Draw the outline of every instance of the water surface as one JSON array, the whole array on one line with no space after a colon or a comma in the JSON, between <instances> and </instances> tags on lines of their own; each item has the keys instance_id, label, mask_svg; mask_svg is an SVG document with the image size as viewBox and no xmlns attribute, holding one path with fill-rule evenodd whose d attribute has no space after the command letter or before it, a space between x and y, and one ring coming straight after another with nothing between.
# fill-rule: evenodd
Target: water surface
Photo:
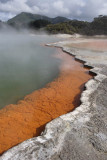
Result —
<instances>
[{"instance_id":1,"label":"water surface","mask_svg":"<svg viewBox=\"0 0 107 160\"><path fill-rule=\"evenodd\" d=\"M60 60L59 60L52 55L56 53L56 48L46 47L40 44L54 42L57 40L54 36L40 35L32 36L28 34L21 34L11 33L9 34L0 34L0 108L1 108L11 103L15 103L19 100L23 98L26 94L28 94L37 89L42 88L46 84L56 78L59 72L59 68Z\"/></svg>"}]
</instances>

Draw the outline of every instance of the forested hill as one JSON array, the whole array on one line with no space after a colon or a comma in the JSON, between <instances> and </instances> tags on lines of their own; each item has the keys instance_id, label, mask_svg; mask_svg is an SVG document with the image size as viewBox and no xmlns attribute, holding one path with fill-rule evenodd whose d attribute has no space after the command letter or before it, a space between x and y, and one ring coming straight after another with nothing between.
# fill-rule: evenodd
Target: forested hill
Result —
<instances>
[{"instance_id":1,"label":"forested hill","mask_svg":"<svg viewBox=\"0 0 107 160\"><path fill-rule=\"evenodd\" d=\"M8 20L8 22L7 23L14 26L22 26L20 27L25 26L26 26L31 22L38 20L44 20L48 21L53 24L54 24L62 22L66 22L70 20L64 17L60 17L52 18L46 16L35 14L23 12L19 14L12 18L13 19Z\"/></svg>"},{"instance_id":2,"label":"forested hill","mask_svg":"<svg viewBox=\"0 0 107 160\"><path fill-rule=\"evenodd\" d=\"M91 22L82 21L74 20L70 20L72 21L56 24L51 24L47 25L46 30L49 32L54 34L61 33L73 34L75 33L87 35L107 35L107 16L100 16L96 18L93 18L95 19Z\"/></svg>"},{"instance_id":3,"label":"forested hill","mask_svg":"<svg viewBox=\"0 0 107 160\"><path fill-rule=\"evenodd\" d=\"M45 16L34 14L22 12L22 13L9 20L8 20L7 24L11 25L13 27L18 28L16 29L22 28L26 28L26 27L30 29L37 30L42 28L43 29L49 33L54 34L61 33L72 34L76 33L86 35L107 35L107 16L105 15L101 15L95 18L94 19L92 22L83 21L75 20L70 20L64 17L62 17L50 18Z\"/></svg>"}]
</instances>

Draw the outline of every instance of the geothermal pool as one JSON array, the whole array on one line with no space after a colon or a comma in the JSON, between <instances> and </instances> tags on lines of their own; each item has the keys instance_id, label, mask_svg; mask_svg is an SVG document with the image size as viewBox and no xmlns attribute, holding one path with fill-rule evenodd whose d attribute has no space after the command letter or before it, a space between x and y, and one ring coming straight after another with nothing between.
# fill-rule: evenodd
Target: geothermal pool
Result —
<instances>
[{"instance_id":1,"label":"geothermal pool","mask_svg":"<svg viewBox=\"0 0 107 160\"><path fill-rule=\"evenodd\" d=\"M52 56L56 53L56 48L52 48L46 47L40 44L45 43L54 42L58 40L58 37L56 40L55 36L41 35L35 35L37 36L30 35L26 33L24 34L15 33L1 34L0 32L0 109L9 104L17 103L18 100L23 99L24 96L28 94L37 89L41 88L46 84L51 81L58 76L59 71L58 67L60 63L60 60Z\"/></svg>"},{"instance_id":2,"label":"geothermal pool","mask_svg":"<svg viewBox=\"0 0 107 160\"><path fill-rule=\"evenodd\" d=\"M1 83L0 81L1 89L4 85L4 89L0 92L0 97L3 90L4 96L4 102L2 97L1 102L2 106L11 103L16 103L7 106L0 110L0 154L12 147L28 139L39 135L43 131L46 124L52 120L58 117L71 111L76 107L80 106L80 97L81 93L84 89L84 85L92 76L89 75L87 69L83 68L83 64L80 63L74 60L74 58L70 55L57 48L47 47L39 44L55 42L53 41L59 41L55 37L42 35L35 36L24 35L26 36L19 35L12 37L6 35L6 39L3 38L4 44L1 40L0 50L2 50L1 54L2 60L0 61L2 68L0 68L2 72L0 73ZM5 43L6 45L4 48Z\"/></svg>"}]
</instances>

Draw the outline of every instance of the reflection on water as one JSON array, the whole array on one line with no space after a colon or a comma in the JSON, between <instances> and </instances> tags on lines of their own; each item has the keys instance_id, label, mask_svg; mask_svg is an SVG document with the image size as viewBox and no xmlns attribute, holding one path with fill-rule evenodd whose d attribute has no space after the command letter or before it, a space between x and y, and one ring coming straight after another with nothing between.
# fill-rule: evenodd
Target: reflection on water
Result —
<instances>
[{"instance_id":1,"label":"reflection on water","mask_svg":"<svg viewBox=\"0 0 107 160\"><path fill-rule=\"evenodd\" d=\"M22 35L14 34L10 35L12 34L5 35L1 34L0 37L0 108L4 107L6 105L11 103L15 103L20 99L22 99L25 95L30 93L33 91L42 87L47 83L52 80L57 76L59 71L58 68L60 62L61 61L56 58L52 56L50 56L56 53L56 48L45 47L39 44L52 42L56 41L56 38L54 37L43 35L39 35L33 36L26 34Z\"/></svg>"}]
</instances>

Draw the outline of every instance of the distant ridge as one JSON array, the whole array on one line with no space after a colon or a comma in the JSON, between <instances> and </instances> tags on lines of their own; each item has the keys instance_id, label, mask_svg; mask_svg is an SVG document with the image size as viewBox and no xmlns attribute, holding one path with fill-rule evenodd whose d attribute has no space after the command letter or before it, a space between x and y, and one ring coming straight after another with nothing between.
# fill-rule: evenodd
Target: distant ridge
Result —
<instances>
[{"instance_id":1,"label":"distant ridge","mask_svg":"<svg viewBox=\"0 0 107 160\"><path fill-rule=\"evenodd\" d=\"M54 24L62 22L66 22L70 21L70 20L64 17L60 17L60 16L53 18L48 17L43 15L35 14L24 12L21 13L12 18L7 21L8 24L13 24L14 23L16 25L21 25L19 26L26 25L31 22L37 20L41 20L39 19L43 20L46 20Z\"/></svg>"}]
</instances>

